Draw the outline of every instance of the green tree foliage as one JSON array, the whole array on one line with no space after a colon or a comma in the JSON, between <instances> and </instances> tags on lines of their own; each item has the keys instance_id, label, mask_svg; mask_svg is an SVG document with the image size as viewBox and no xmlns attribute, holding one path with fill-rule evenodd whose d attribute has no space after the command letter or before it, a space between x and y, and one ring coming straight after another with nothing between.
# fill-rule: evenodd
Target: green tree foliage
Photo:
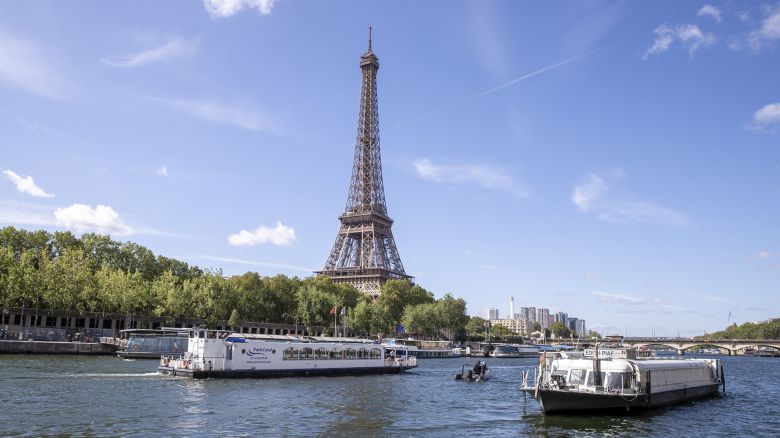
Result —
<instances>
[{"instance_id":1,"label":"green tree foliage","mask_svg":"<svg viewBox=\"0 0 780 438\"><path fill-rule=\"evenodd\" d=\"M418 285L412 285L408 280L389 280L383 285L379 301L381 305L385 307L389 320L393 323L400 322L404 311L405 307L411 305L428 304L435 302L434 295Z\"/></svg>"},{"instance_id":2,"label":"green tree foliage","mask_svg":"<svg viewBox=\"0 0 780 438\"><path fill-rule=\"evenodd\" d=\"M570 329L566 327L562 322L556 322L551 325L550 330L555 336L557 338L564 338L569 337L571 333Z\"/></svg>"},{"instance_id":3,"label":"green tree foliage","mask_svg":"<svg viewBox=\"0 0 780 438\"><path fill-rule=\"evenodd\" d=\"M366 334L393 333L397 324L403 321L409 322L408 330L431 336L461 333L469 320L465 313L466 301L447 295L437 301L431 292L404 280L391 280L384 284L380 300L372 300L350 285L336 284L328 276L315 276L302 279L280 275L265 278L253 272L225 279L220 270L203 270L178 260L156 255L141 245L130 242L121 243L103 235L87 233L78 237L69 232L29 231L8 227L0 229L0 305L7 307L46 308L76 314L87 312L105 312L125 314L129 317L161 317L171 321L194 318L213 326L238 321L285 323L299 322L308 327L333 325L332 307L338 307L339 324L344 324L340 309L348 309L349 323L353 330Z\"/></svg>"},{"instance_id":4,"label":"green tree foliage","mask_svg":"<svg viewBox=\"0 0 780 438\"><path fill-rule=\"evenodd\" d=\"M602 338L601 334L596 331L592 330L590 330L587 335L586 337L589 338L594 339L600 339Z\"/></svg>"},{"instance_id":5,"label":"green tree foliage","mask_svg":"<svg viewBox=\"0 0 780 438\"><path fill-rule=\"evenodd\" d=\"M402 321L406 331L421 334L427 336L433 336L437 334L443 325L440 308L436 303L422 303L424 304L411 305L407 306L404 310Z\"/></svg>"},{"instance_id":6,"label":"green tree foliage","mask_svg":"<svg viewBox=\"0 0 780 438\"><path fill-rule=\"evenodd\" d=\"M748 322L741 325L732 324L724 330L702 336L695 337L698 339L768 339L775 340L780 339L780 318L775 318L760 322Z\"/></svg>"},{"instance_id":7,"label":"green tree foliage","mask_svg":"<svg viewBox=\"0 0 780 438\"><path fill-rule=\"evenodd\" d=\"M436 308L438 315L438 319L442 329L446 330L451 338L453 334L464 327L469 320L469 317L466 313L466 301L460 298L456 299L451 294L447 294L436 302Z\"/></svg>"},{"instance_id":8,"label":"green tree foliage","mask_svg":"<svg viewBox=\"0 0 780 438\"><path fill-rule=\"evenodd\" d=\"M382 305L379 301L374 301L370 299L364 299L358 302L354 310L350 315L350 325L353 330L360 334L369 335L379 333L388 333L387 329L393 324L390 320L386 307Z\"/></svg>"},{"instance_id":9,"label":"green tree foliage","mask_svg":"<svg viewBox=\"0 0 780 438\"><path fill-rule=\"evenodd\" d=\"M233 309L233 310L228 321L229 326L234 329L239 327L241 322L241 321L238 310L237 309Z\"/></svg>"},{"instance_id":10,"label":"green tree foliage","mask_svg":"<svg viewBox=\"0 0 780 438\"><path fill-rule=\"evenodd\" d=\"M491 338L495 338L504 339L512 336L513 334L508 328L502 325L495 325L490 328L490 334Z\"/></svg>"},{"instance_id":11,"label":"green tree foliage","mask_svg":"<svg viewBox=\"0 0 780 438\"><path fill-rule=\"evenodd\" d=\"M478 316L472 316L466 324L465 328L468 335L472 337L483 337L486 331L485 324L486 320Z\"/></svg>"}]
</instances>

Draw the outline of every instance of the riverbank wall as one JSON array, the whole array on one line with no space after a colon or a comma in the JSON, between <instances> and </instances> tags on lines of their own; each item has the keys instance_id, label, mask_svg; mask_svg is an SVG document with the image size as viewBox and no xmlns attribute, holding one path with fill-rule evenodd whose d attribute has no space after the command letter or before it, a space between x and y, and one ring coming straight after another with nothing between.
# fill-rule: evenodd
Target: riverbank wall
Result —
<instances>
[{"instance_id":1,"label":"riverbank wall","mask_svg":"<svg viewBox=\"0 0 780 438\"><path fill-rule=\"evenodd\" d=\"M116 346L97 343L70 342L34 341L0 340L0 354L60 354L83 355L111 355L116 354Z\"/></svg>"}]
</instances>

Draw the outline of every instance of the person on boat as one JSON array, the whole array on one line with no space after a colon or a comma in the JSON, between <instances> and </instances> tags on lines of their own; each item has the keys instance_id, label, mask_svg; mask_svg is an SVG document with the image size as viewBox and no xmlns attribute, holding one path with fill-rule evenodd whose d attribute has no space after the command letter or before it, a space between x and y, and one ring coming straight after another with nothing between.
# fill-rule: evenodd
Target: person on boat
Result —
<instances>
[{"instance_id":1,"label":"person on boat","mask_svg":"<svg viewBox=\"0 0 780 438\"><path fill-rule=\"evenodd\" d=\"M478 361L474 364L473 369L473 373L479 376L480 375L484 374L484 371L485 373L487 367L485 362L483 361Z\"/></svg>"}]
</instances>

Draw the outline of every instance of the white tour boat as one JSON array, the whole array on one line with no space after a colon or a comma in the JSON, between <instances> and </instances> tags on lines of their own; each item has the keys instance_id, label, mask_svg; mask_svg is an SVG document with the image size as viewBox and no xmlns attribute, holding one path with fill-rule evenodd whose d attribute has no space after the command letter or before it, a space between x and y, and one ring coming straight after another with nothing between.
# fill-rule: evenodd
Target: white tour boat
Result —
<instances>
[{"instance_id":1,"label":"white tour boat","mask_svg":"<svg viewBox=\"0 0 780 438\"><path fill-rule=\"evenodd\" d=\"M243 334L217 330L191 329L189 333L188 350L181 356L161 356L159 369L162 373L197 378L224 377L275 377L298 376L352 375L401 373L416 366L416 358L410 355L402 348L397 347L391 351L371 341L349 338L340 338Z\"/></svg>"},{"instance_id":2,"label":"white tour boat","mask_svg":"<svg viewBox=\"0 0 780 438\"><path fill-rule=\"evenodd\" d=\"M725 386L725 377L719 359L671 359L650 357L638 358L636 350L624 348L612 349L601 349L597 348L576 352L544 353L540 358L540 364L536 375L532 377L528 371L523 372L522 391L533 396L540 404L545 413L603 410L619 410L626 411L664 406L717 394L719 385Z\"/></svg>"},{"instance_id":3,"label":"white tour boat","mask_svg":"<svg viewBox=\"0 0 780 438\"><path fill-rule=\"evenodd\" d=\"M500 344L496 344L490 355L495 358L511 358L534 357L539 356L539 351L538 347L531 345Z\"/></svg>"}]
</instances>

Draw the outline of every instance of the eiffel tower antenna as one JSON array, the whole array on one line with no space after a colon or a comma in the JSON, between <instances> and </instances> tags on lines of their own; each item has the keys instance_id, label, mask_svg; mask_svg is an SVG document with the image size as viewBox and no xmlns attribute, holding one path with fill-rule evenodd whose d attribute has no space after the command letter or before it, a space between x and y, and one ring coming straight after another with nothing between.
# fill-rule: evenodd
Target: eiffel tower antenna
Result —
<instances>
[{"instance_id":1,"label":"eiffel tower antenna","mask_svg":"<svg viewBox=\"0 0 780 438\"><path fill-rule=\"evenodd\" d=\"M397 250L391 229L393 221L387 214L382 174L379 134L377 88L376 78L379 67L379 60L372 50L372 28L369 27L368 51L360 57L362 81L357 135L351 180L345 211L339 218L341 224L333 247L322 271L316 272L332 277L334 282L352 284L359 290L375 298L379 296L381 285L390 279L406 279L410 281L414 278L406 274Z\"/></svg>"}]
</instances>

